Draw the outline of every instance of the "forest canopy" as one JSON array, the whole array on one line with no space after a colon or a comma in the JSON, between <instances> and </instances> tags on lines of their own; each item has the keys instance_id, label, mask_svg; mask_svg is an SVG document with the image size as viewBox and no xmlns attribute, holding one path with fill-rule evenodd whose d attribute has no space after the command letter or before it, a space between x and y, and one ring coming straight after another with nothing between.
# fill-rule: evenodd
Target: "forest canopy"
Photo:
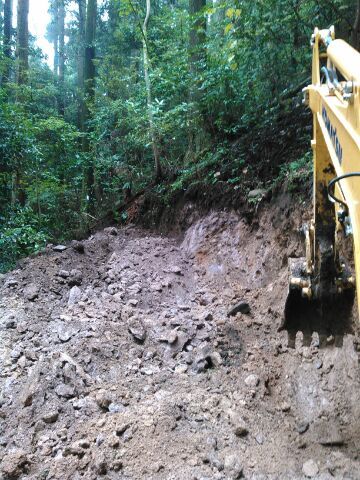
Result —
<instances>
[{"instance_id":1,"label":"forest canopy","mask_svg":"<svg viewBox=\"0 0 360 480\"><path fill-rule=\"evenodd\" d=\"M46 36L54 48L54 60L51 66L29 30L29 18L33 13L35 0L0 0L0 271L13 267L16 259L41 249L46 242L80 236L109 210L117 214L117 207L142 190L152 188L165 202L173 192L185 190L190 184L199 183L210 186L222 180L229 188L245 191L255 187L268 188L281 178L309 164L308 147L310 121L301 104L301 90L309 80L311 52L308 41L315 26L325 28L334 23L338 35L359 48L359 2L340 0L264 0L258 1L222 0L49 0L48 6L51 19ZM117 220L127 221L125 212Z\"/></svg>"}]
</instances>

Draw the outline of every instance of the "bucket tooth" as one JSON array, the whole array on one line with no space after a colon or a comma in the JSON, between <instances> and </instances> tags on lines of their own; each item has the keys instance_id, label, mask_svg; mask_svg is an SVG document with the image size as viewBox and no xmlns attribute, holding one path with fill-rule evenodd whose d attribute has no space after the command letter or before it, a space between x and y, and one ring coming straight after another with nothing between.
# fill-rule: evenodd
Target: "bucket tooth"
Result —
<instances>
[{"instance_id":1,"label":"bucket tooth","mask_svg":"<svg viewBox=\"0 0 360 480\"><path fill-rule=\"evenodd\" d=\"M295 331L288 331L288 348L295 349L296 341L296 336L297 332Z\"/></svg>"},{"instance_id":2,"label":"bucket tooth","mask_svg":"<svg viewBox=\"0 0 360 480\"><path fill-rule=\"evenodd\" d=\"M320 334L319 332L319 347L320 349L324 349L327 345L327 338L328 338L326 334Z\"/></svg>"}]
</instances>

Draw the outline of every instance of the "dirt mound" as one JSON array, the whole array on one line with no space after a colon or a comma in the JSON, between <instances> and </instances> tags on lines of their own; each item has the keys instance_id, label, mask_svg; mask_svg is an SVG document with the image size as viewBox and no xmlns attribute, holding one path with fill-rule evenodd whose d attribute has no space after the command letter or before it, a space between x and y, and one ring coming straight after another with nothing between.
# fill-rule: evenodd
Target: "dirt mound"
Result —
<instances>
[{"instance_id":1,"label":"dirt mound","mask_svg":"<svg viewBox=\"0 0 360 480\"><path fill-rule=\"evenodd\" d=\"M360 430L355 420L360 414L358 357L351 337L347 337L344 348L319 350L315 340L310 348L299 347L291 352L285 346L287 340L276 332L286 296L286 260L288 255L301 255L298 229L303 221L299 213L293 214L287 197L282 197L276 207L262 211L257 224L250 225L235 213L213 212L193 224L182 237L166 237L133 227L105 229L83 242L74 242L65 249L49 247L44 255L24 261L20 268L1 278L0 357L1 366L0 425L0 451L2 479L194 479L267 479L338 478L359 479L358 444Z\"/></svg>"}]
</instances>

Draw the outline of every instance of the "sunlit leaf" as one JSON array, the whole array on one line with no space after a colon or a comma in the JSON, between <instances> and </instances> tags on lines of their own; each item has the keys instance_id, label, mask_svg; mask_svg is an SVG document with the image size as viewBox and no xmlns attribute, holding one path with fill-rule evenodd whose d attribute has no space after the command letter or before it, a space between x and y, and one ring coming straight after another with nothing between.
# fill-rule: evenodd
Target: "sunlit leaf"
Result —
<instances>
[{"instance_id":1,"label":"sunlit leaf","mask_svg":"<svg viewBox=\"0 0 360 480\"><path fill-rule=\"evenodd\" d=\"M232 23L228 23L230 24L227 24L224 30L224 33L227 34L233 29L234 25Z\"/></svg>"}]
</instances>

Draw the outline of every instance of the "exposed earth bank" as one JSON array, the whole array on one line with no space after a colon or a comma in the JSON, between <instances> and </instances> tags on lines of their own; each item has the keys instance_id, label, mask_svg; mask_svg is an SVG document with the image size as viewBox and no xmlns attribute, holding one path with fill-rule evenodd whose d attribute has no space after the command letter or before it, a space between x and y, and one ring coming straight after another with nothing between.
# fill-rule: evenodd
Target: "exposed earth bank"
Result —
<instances>
[{"instance_id":1,"label":"exposed earth bank","mask_svg":"<svg viewBox=\"0 0 360 480\"><path fill-rule=\"evenodd\" d=\"M277 332L287 292L287 256L301 256L300 227L305 220L300 207L283 195L273 207L264 207L252 225L236 213L214 211L192 223L182 236L164 236L131 226L120 229L111 227L97 233L84 242L73 242L64 249L49 246L43 255L23 261L17 270L1 277L0 289L0 471L2 480L89 479L280 479L360 479L359 443L360 439L360 390L359 363L356 338L348 335L341 350L332 346L319 350L315 337L310 348L299 345L293 351L286 347L286 335ZM187 213L195 210L186 205Z\"/></svg>"}]
</instances>

